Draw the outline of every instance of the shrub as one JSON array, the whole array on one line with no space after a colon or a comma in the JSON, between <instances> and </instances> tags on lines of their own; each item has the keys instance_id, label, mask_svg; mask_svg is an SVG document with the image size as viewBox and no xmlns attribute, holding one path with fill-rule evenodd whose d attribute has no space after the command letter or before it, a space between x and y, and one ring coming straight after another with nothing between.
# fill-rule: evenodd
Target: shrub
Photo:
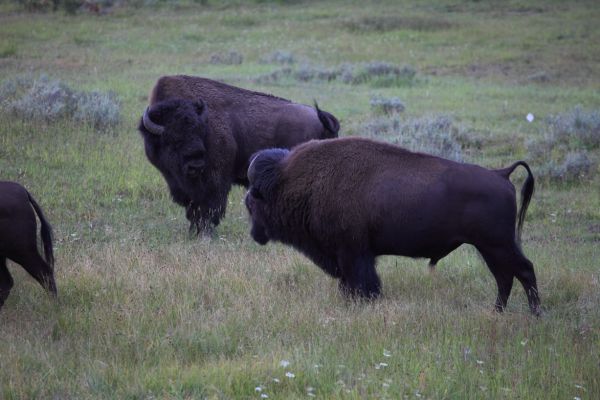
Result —
<instances>
[{"instance_id":1,"label":"shrub","mask_svg":"<svg viewBox=\"0 0 600 400\"><path fill-rule=\"evenodd\" d=\"M452 27L451 23L444 19L436 18L414 17L388 16L376 16L372 17L362 17L344 21L342 25L351 32L358 33L383 32L402 29L406 30L425 31L435 31L448 29Z\"/></svg>"},{"instance_id":2,"label":"shrub","mask_svg":"<svg viewBox=\"0 0 600 400\"><path fill-rule=\"evenodd\" d=\"M580 180L591 177L595 171L595 162L589 152L600 147L600 113L596 111L586 111L578 106L568 112L550 116L546 118L545 131L540 139L529 140L526 144L529 157L533 163L539 165L539 176L543 179L559 182L567 182Z\"/></svg>"},{"instance_id":3,"label":"shrub","mask_svg":"<svg viewBox=\"0 0 600 400\"><path fill-rule=\"evenodd\" d=\"M364 130L368 135L383 139L411 150L426 153L461 162L463 161L463 153L461 143L455 138L462 129L455 125L451 117L445 116L427 116L420 118L406 121L402 121L397 117L380 117L367 122L363 127Z\"/></svg>"},{"instance_id":4,"label":"shrub","mask_svg":"<svg viewBox=\"0 0 600 400\"><path fill-rule=\"evenodd\" d=\"M225 54L215 54L211 55L210 62L212 64L237 65L242 64L243 60L243 55L235 51L231 51Z\"/></svg>"},{"instance_id":5,"label":"shrub","mask_svg":"<svg viewBox=\"0 0 600 400\"><path fill-rule=\"evenodd\" d=\"M294 79L301 82L318 81L330 81L339 80L344 83L349 84L363 84L367 83L377 87L401 86L410 85L415 81L416 70L409 66L400 67L384 62L370 62L372 63L352 64L343 64L335 68L327 68L305 65L289 71ZM276 76L281 77L280 69L271 74L258 76L255 81L265 83L272 83L272 78Z\"/></svg>"},{"instance_id":6,"label":"shrub","mask_svg":"<svg viewBox=\"0 0 600 400\"><path fill-rule=\"evenodd\" d=\"M413 82L416 75L416 70L410 66L399 67L389 63L378 61L359 64L344 64L340 67L341 71L341 79L344 83L355 84L360 84L369 83L374 86L382 87L410 85Z\"/></svg>"},{"instance_id":7,"label":"shrub","mask_svg":"<svg viewBox=\"0 0 600 400\"><path fill-rule=\"evenodd\" d=\"M336 79L339 73L336 69L329 69L317 67L307 66L309 65L303 65L295 70L293 74L294 78L299 81L303 82L316 80L321 81L331 81Z\"/></svg>"},{"instance_id":8,"label":"shrub","mask_svg":"<svg viewBox=\"0 0 600 400\"><path fill-rule=\"evenodd\" d=\"M295 59L294 55L290 52L278 50L273 52L262 57L260 61L266 64L274 64L291 65L295 63Z\"/></svg>"},{"instance_id":9,"label":"shrub","mask_svg":"<svg viewBox=\"0 0 600 400\"><path fill-rule=\"evenodd\" d=\"M267 74L260 75L254 79L255 82L261 84L273 84L278 83L281 79L289 77L292 73L292 69L288 67L284 67L286 68L279 69Z\"/></svg>"},{"instance_id":10,"label":"shrub","mask_svg":"<svg viewBox=\"0 0 600 400\"><path fill-rule=\"evenodd\" d=\"M386 114L386 115L403 112L405 109L405 107L401 100L397 97L387 98L380 96L373 96L370 100L371 109L377 113Z\"/></svg>"},{"instance_id":11,"label":"shrub","mask_svg":"<svg viewBox=\"0 0 600 400\"><path fill-rule=\"evenodd\" d=\"M30 76L22 76L5 81L0 87L0 110L20 118L46 122L50 123L69 118L81 123L88 123L98 129L105 129L116 126L120 120L120 104L114 93L108 93L97 91L86 92L74 90L64 83L55 79L51 79L44 74L35 79Z\"/></svg>"}]
</instances>

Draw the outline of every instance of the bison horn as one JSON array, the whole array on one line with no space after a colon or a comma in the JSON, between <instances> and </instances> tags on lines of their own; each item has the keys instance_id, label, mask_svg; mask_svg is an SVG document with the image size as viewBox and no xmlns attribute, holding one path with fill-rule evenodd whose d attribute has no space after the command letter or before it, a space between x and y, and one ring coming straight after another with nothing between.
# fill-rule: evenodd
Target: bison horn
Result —
<instances>
[{"instance_id":1,"label":"bison horn","mask_svg":"<svg viewBox=\"0 0 600 400\"><path fill-rule=\"evenodd\" d=\"M156 135L161 135L164 131L164 127L154 122L150 119L149 112L149 107L147 107L143 115L142 121L145 128L150 132Z\"/></svg>"}]
</instances>

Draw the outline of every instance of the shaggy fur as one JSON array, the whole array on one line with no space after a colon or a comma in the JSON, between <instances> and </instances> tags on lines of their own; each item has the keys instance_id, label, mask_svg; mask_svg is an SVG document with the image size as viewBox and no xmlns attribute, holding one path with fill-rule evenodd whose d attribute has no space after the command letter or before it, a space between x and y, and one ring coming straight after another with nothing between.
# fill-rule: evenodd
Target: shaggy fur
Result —
<instances>
[{"instance_id":1,"label":"shaggy fur","mask_svg":"<svg viewBox=\"0 0 600 400\"><path fill-rule=\"evenodd\" d=\"M51 226L47 221L40 207L27 190L17 183L0 181L0 308L2 307L13 286L13 280L6 264L6 258L19 264L49 292L56 296L57 292L54 276L54 262ZM45 258L42 258L37 249L37 234L36 213L41 223L41 236Z\"/></svg>"},{"instance_id":2,"label":"shaggy fur","mask_svg":"<svg viewBox=\"0 0 600 400\"><path fill-rule=\"evenodd\" d=\"M483 256L498 285L497 310L501 311L505 308L515 277L521 282L527 294L531 311L539 315L540 306L533 264L523 255L518 242L518 236L534 187L534 179L527 164L520 161L503 170L489 170L472 164L463 164L424 154L411 152L396 146L361 138L344 138L310 142L297 146L291 151L279 149L263 150L254 157L248 172L250 187L245 200L252 222L251 236L261 245L273 240L292 245L306 255L331 276L339 278L341 287L347 294L373 298L380 294L381 284L375 269L375 258L380 255L399 255L417 258L429 258L432 266L463 243L473 244ZM519 216L519 226L516 230L517 209L515 189L508 177L519 164L529 172L522 191L523 199Z\"/></svg>"},{"instance_id":3,"label":"shaggy fur","mask_svg":"<svg viewBox=\"0 0 600 400\"><path fill-rule=\"evenodd\" d=\"M225 212L227 197L232 184L248 185L246 174L250 156L259 150L274 147L290 148L295 145L313 139L322 139L336 137L340 124L334 116L322 110L266 94L242 89L204 78L185 76L166 76L159 79L152 91L147 116L151 122L164 129L163 134L152 134L141 119L139 126L145 145L146 154L149 160L164 176L174 201L187 208L187 216L191 223L190 229L195 228L200 231L217 225Z\"/></svg>"}]
</instances>

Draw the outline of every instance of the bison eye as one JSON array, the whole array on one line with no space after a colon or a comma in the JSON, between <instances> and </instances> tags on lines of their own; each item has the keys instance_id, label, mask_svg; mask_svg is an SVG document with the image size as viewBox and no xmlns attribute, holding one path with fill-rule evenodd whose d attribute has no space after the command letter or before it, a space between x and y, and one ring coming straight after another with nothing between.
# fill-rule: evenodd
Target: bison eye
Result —
<instances>
[{"instance_id":1,"label":"bison eye","mask_svg":"<svg viewBox=\"0 0 600 400\"><path fill-rule=\"evenodd\" d=\"M190 162L189 162L184 165L184 174L189 178L195 178L199 176L204 170L205 164L205 162L201 160L195 160Z\"/></svg>"}]
</instances>

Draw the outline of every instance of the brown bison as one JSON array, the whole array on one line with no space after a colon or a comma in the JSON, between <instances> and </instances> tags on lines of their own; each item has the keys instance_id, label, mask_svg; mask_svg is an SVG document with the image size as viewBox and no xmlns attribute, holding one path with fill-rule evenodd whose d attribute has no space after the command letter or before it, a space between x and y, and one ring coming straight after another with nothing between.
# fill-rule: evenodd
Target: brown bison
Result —
<instances>
[{"instance_id":1,"label":"brown bison","mask_svg":"<svg viewBox=\"0 0 600 400\"><path fill-rule=\"evenodd\" d=\"M203 231L217 225L225 212L227 196L233 183L247 186L246 173L250 156L261 149L276 147L287 148L312 139L336 138L340 124L334 116L322 110L263 93L246 90L204 78L187 76L166 76L159 79L150 95L150 105L146 110L139 124L139 130L144 140L146 154L149 160L164 176L174 201L186 208L186 216L191 221L190 230Z\"/></svg>"},{"instance_id":2,"label":"brown bison","mask_svg":"<svg viewBox=\"0 0 600 400\"><path fill-rule=\"evenodd\" d=\"M45 288L55 296L57 291L53 273L54 263L51 227L38 204L25 188L14 182L0 182L0 307L1 309L12 288L13 281L6 264L7 258L19 264ZM39 254L37 248L37 235L36 212L41 224L41 237L43 245L45 260Z\"/></svg>"},{"instance_id":3,"label":"brown bison","mask_svg":"<svg viewBox=\"0 0 600 400\"><path fill-rule=\"evenodd\" d=\"M470 164L462 164L426 154L412 152L396 146L362 138L342 138L301 144L291 151L280 149L263 150L253 157L248 173L250 188L244 200L252 221L251 235L260 245L272 240L291 245L302 252L326 272L340 281L340 287L347 294L373 298L380 294L380 281L375 269L375 257L382 255L401 255L416 258L429 258L432 266L463 243L473 244L484 258L498 285L497 310L502 311L506 305L515 277L521 282L527 295L531 311L538 316L540 306L533 264L522 254L519 237L526 211L534 189L534 178L527 164L521 160L504 169L491 170ZM516 231L517 207L515 189L508 177L519 164L527 170L528 176L522 188L522 202Z\"/></svg>"}]
</instances>

